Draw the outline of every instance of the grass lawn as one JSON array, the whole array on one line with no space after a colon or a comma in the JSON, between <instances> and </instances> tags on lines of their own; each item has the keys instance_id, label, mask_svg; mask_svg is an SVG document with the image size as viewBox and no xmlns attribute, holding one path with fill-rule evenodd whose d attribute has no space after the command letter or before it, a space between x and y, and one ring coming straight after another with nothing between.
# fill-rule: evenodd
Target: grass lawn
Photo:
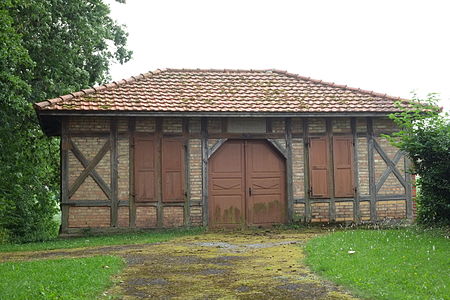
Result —
<instances>
[{"instance_id":1,"label":"grass lawn","mask_svg":"<svg viewBox=\"0 0 450 300\"><path fill-rule=\"evenodd\" d=\"M96 256L86 258L28 261L30 262L8 262L0 264L0 299L94 299L112 284L111 276L119 271L124 264L121 258L112 256Z\"/></svg>"},{"instance_id":2,"label":"grass lawn","mask_svg":"<svg viewBox=\"0 0 450 300\"><path fill-rule=\"evenodd\" d=\"M405 229L373 230L352 230L336 232L331 234L313 239L306 245L307 257L306 261L312 269L325 277L352 290L357 296L374 299L450 299L450 239L440 232L426 231L413 228Z\"/></svg>"},{"instance_id":3,"label":"grass lawn","mask_svg":"<svg viewBox=\"0 0 450 300\"><path fill-rule=\"evenodd\" d=\"M72 238L59 238L54 240L36 243L16 244L6 244L0 245L0 252L32 251L44 250L61 249L75 248L99 246L110 245L140 244L167 241L173 238L181 236L199 234L205 230L201 228L193 228L191 229L177 229L159 230L131 233L97 236L91 236Z\"/></svg>"}]
</instances>

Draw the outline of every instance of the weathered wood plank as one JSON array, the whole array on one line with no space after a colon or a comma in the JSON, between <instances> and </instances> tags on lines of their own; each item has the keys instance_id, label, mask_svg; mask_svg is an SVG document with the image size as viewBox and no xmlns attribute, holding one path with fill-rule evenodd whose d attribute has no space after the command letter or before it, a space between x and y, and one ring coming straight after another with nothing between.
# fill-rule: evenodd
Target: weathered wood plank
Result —
<instances>
[{"instance_id":1,"label":"weathered wood plank","mask_svg":"<svg viewBox=\"0 0 450 300\"><path fill-rule=\"evenodd\" d=\"M210 158L224 143L229 139L223 138L225 139L219 139L208 151L208 158Z\"/></svg>"},{"instance_id":2,"label":"weathered wood plank","mask_svg":"<svg viewBox=\"0 0 450 300\"><path fill-rule=\"evenodd\" d=\"M184 159L184 179L185 177L184 184L185 191L184 214L184 226L191 226L190 215L190 197L191 199L190 190L190 180L189 176L190 172L190 152L189 141L187 138L189 135L189 118L183 118L183 134L186 138L184 141L184 152L185 150Z\"/></svg>"},{"instance_id":3,"label":"weathered wood plank","mask_svg":"<svg viewBox=\"0 0 450 300\"><path fill-rule=\"evenodd\" d=\"M277 141L273 139L267 139L267 141L269 141L283 156L283 157L287 158L287 152L286 148L279 144L278 141ZM290 138L292 141L292 133L291 131ZM285 138L286 140L286 137Z\"/></svg>"},{"instance_id":4,"label":"weathered wood plank","mask_svg":"<svg viewBox=\"0 0 450 300\"><path fill-rule=\"evenodd\" d=\"M377 220L376 204L377 196L375 181L374 158L374 140L373 125L373 121L371 118L367 118L366 124L367 126L368 153L369 182L370 202L370 211L371 221L374 222Z\"/></svg>"},{"instance_id":5,"label":"weathered wood plank","mask_svg":"<svg viewBox=\"0 0 450 300\"><path fill-rule=\"evenodd\" d=\"M86 178L97 165L109 150L111 145L110 140L107 140L100 150L96 155L90 162L87 168L86 167L83 171L75 181L72 186L69 190L68 194L68 198L72 197L73 195L78 189L84 181Z\"/></svg>"},{"instance_id":6,"label":"weathered wood plank","mask_svg":"<svg viewBox=\"0 0 450 300\"><path fill-rule=\"evenodd\" d=\"M329 214L330 222L335 222L336 218L335 192L334 183L334 165L333 146L334 146L332 141L333 137L332 128L332 118L326 118L326 132L328 143L328 164L327 169L328 167L328 189L330 197L330 203Z\"/></svg>"},{"instance_id":7,"label":"weathered wood plank","mask_svg":"<svg viewBox=\"0 0 450 300\"><path fill-rule=\"evenodd\" d=\"M292 223L294 219L293 210L293 201L294 203L293 194L293 167L292 162L293 164L292 157L292 122L291 118L285 118L285 125L286 155L285 154L286 161L286 165L287 187L287 205L288 219L288 223Z\"/></svg>"},{"instance_id":8,"label":"weathered wood plank","mask_svg":"<svg viewBox=\"0 0 450 300\"><path fill-rule=\"evenodd\" d=\"M113 118L110 122L110 131L111 149L110 153L111 181L111 225L113 227L118 227L118 136L117 119Z\"/></svg>"},{"instance_id":9,"label":"weathered wood plank","mask_svg":"<svg viewBox=\"0 0 450 300\"><path fill-rule=\"evenodd\" d=\"M353 141L353 168L354 172L353 177L354 183L353 181L355 191L354 196L354 207L353 205L354 221L359 224L361 218L360 205L359 177L358 156L358 140L356 124L356 118L352 117L354 118L351 118L351 129Z\"/></svg>"},{"instance_id":10,"label":"weathered wood plank","mask_svg":"<svg viewBox=\"0 0 450 300\"><path fill-rule=\"evenodd\" d=\"M134 140L136 124L136 119L132 117L128 119L129 144L129 201L130 205L129 212L129 223L130 227L135 228L136 226L136 216L135 193L134 163L135 159L135 142Z\"/></svg>"},{"instance_id":11,"label":"weathered wood plank","mask_svg":"<svg viewBox=\"0 0 450 300\"><path fill-rule=\"evenodd\" d=\"M61 161L60 176L61 183L60 190L61 200L60 198L61 210L61 225L60 232L66 232L68 228L69 207L65 205L69 200L69 169L68 154L69 142L67 118L62 118L61 123L60 157Z\"/></svg>"},{"instance_id":12,"label":"weathered wood plank","mask_svg":"<svg viewBox=\"0 0 450 300\"><path fill-rule=\"evenodd\" d=\"M208 214L209 216L208 209L208 159L209 155L208 146L208 118L201 118L201 139L202 161L202 196L203 226L208 226Z\"/></svg>"},{"instance_id":13,"label":"weathered wood plank","mask_svg":"<svg viewBox=\"0 0 450 300\"><path fill-rule=\"evenodd\" d=\"M155 121L155 182L156 180L155 187L155 194L157 202L157 226L161 228L163 227L163 216L162 195L162 165L161 161L162 157L161 153L162 149L162 144L161 140L162 138L163 122L163 118L156 118Z\"/></svg>"},{"instance_id":14,"label":"weathered wood plank","mask_svg":"<svg viewBox=\"0 0 450 300\"><path fill-rule=\"evenodd\" d=\"M308 118L304 118L303 121L303 126L304 158L304 188L305 210L305 217L304 221L306 222L310 222L311 218L310 192L309 165L309 133Z\"/></svg>"}]
</instances>

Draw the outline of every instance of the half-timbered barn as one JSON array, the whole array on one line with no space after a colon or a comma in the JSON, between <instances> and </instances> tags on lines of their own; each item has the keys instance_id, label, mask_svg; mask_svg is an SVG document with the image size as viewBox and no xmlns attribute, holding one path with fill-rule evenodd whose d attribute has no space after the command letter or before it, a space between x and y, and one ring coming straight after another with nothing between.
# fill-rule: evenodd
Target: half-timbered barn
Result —
<instances>
[{"instance_id":1,"label":"half-timbered barn","mask_svg":"<svg viewBox=\"0 0 450 300\"><path fill-rule=\"evenodd\" d=\"M277 70L204 70L169 69L159 70L34 104L45 134L61 137L61 203L63 232L74 232L90 228L108 230L189 226L227 227L246 226L266 226L296 222L359 222L389 219L409 219L413 217L412 182L408 161L401 151L392 146L383 136L397 130L388 115L399 110L394 103L400 99L377 93L320 81Z\"/></svg>"}]
</instances>

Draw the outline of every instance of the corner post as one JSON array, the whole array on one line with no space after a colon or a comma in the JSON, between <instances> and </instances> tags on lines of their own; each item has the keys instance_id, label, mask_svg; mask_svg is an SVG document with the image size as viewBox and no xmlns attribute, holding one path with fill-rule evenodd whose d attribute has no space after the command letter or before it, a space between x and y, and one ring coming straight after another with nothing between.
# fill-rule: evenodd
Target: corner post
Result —
<instances>
[{"instance_id":1,"label":"corner post","mask_svg":"<svg viewBox=\"0 0 450 300\"><path fill-rule=\"evenodd\" d=\"M135 150L135 144L134 138L135 134L136 120L134 117L130 117L128 122L129 142L129 225L132 229L136 227L136 216L135 193L135 183L134 172Z\"/></svg>"},{"instance_id":2,"label":"corner post","mask_svg":"<svg viewBox=\"0 0 450 300\"><path fill-rule=\"evenodd\" d=\"M68 160L69 144L70 146L69 140L70 140L68 128L68 118L62 118L61 123L61 129L60 150L61 148L60 155L61 164L60 173L60 178L61 182L60 189L60 197L61 219L61 232L67 232L68 228L69 212L69 208L68 203L69 199L68 195L69 189L69 164Z\"/></svg>"},{"instance_id":3,"label":"corner post","mask_svg":"<svg viewBox=\"0 0 450 300\"><path fill-rule=\"evenodd\" d=\"M353 143L353 169L354 177L353 175L354 193L354 208L353 206L354 222L359 224L360 220L360 201L359 180L358 157L358 143L356 123L356 118L352 116L351 121L351 127Z\"/></svg>"},{"instance_id":4,"label":"corner post","mask_svg":"<svg viewBox=\"0 0 450 300\"><path fill-rule=\"evenodd\" d=\"M113 227L118 227L118 136L117 119L113 117L110 122L110 137L111 143L110 141L111 149L110 153L111 175L111 225Z\"/></svg>"},{"instance_id":5,"label":"corner post","mask_svg":"<svg viewBox=\"0 0 450 300\"><path fill-rule=\"evenodd\" d=\"M287 204L288 222L290 225L293 221L293 181L292 174L293 176L292 155L292 118L285 118L285 128L286 150L286 166L287 188Z\"/></svg>"},{"instance_id":6,"label":"corner post","mask_svg":"<svg viewBox=\"0 0 450 300\"><path fill-rule=\"evenodd\" d=\"M201 120L201 138L202 160L202 202L203 222L203 226L208 226L208 217L209 213L208 202L208 158L209 154L208 143L208 120L205 116Z\"/></svg>"},{"instance_id":7,"label":"corner post","mask_svg":"<svg viewBox=\"0 0 450 300\"><path fill-rule=\"evenodd\" d=\"M305 216L304 220L306 223L310 222L311 218L311 212L309 186L310 186L309 181L309 130L308 119L304 117L303 122L303 131L304 153L304 187L305 209Z\"/></svg>"},{"instance_id":8,"label":"corner post","mask_svg":"<svg viewBox=\"0 0 450 300\"><path fill-rule=\"evenodd\" d=\"M374 222L377 220L376 201L376 188L375 181L374 158L374 141L373 122L372 118L368 117L367 120L367 129L368 151L368 157L369 179L370 203L370 213L371 221Z\"/></svg>"}]
</instances>

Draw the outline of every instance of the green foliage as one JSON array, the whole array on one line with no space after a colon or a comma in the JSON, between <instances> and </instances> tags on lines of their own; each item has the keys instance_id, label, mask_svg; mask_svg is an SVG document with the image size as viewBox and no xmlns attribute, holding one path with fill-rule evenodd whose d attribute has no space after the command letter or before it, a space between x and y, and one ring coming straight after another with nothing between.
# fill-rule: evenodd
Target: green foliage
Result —
<instances>
[{"instance_id":1,"label":"green foliage","mask_svg":"<svg viewBox=\"0 0 450 300\"><path fill-rule=\"evenodd\" d=\"M449 237L437 230L425 230L414 228L391 230L352 230L336 232L331 234L313 239L306 245L307 261L314 271L333 281L350 289L358 296L371 299L447 299L450 294L450 278L448 274L449 266L448 253L450 253L450 246Z\"/></svg>"},{"instance_id":2,"label":"green foliage","mask_svg":"<svg viewBox=\"0 0 450 300\"><path fill-rule=\"evenodd\" d=\"M18 242L44 240L56 236L56 223L51 219L57 211L57 201L59 194L59 139L46 137L40 129L32 103L43 100L99 83L108 78L109 63L113 60L123 63L129 59L131 54L125 47L127 35L122 27L115 23L109 16L109 7L99 0L76 0L72 1L54 0L28 1L22 0L5 0L0 2L0 163L0 226L3 237L8 236L11 241Z\"/></svg>"},{"instance_id":3,"label":"green foliage","mask_svg":"<svg viewBox=\"0 0 450 300\"><path fill-rule=\"evenodd\" d=\"M430 94L426 100L419 100L414 97L413 109L405 109L402 113L390 115L391 117L402 130L392 135L390 139L395 145L407 153L408 157L412 160L414 167L414 172L420 176L417 182L419 193L417 200L418 204L418 221L425 224L437 224L450 225L450 120L448 114L441 113L440 109L437 105L438 100L435 94ZM399 104L401 108L403 104Z\"/></svg>"},{"instance_id":4,"label":"green foliage","mask_svg":"<svg viewBox=\"0 0 450 300\"><path fill-rule=\"evenodd\" d=\"M121 258L112 256L98 256L94 257L50 260L42 260L23 262L9 262L0 264L0 299L94 299L112 283L111 276L119 272L122 268L124 264Z\"/></svg>"},{"instance_id":5,"label":"green foliage","mask_svg":"<svg viewBox=\"0 0 450 300\"><path fill-rule=\"evenodd\" d=\"M46 250L63 249L79 248L100 246L115 245L146 244L167 241L177 237L200 234L200 233L204 232L204 228L198 227L188 229L184 228L178 229L174 229L156 230L131 233L108 235L92 236L88 236L72 238L60 238L49 241L19 244L10 244L0 245L0 252L34 251Z\"/></svg>"}]
</instances>

